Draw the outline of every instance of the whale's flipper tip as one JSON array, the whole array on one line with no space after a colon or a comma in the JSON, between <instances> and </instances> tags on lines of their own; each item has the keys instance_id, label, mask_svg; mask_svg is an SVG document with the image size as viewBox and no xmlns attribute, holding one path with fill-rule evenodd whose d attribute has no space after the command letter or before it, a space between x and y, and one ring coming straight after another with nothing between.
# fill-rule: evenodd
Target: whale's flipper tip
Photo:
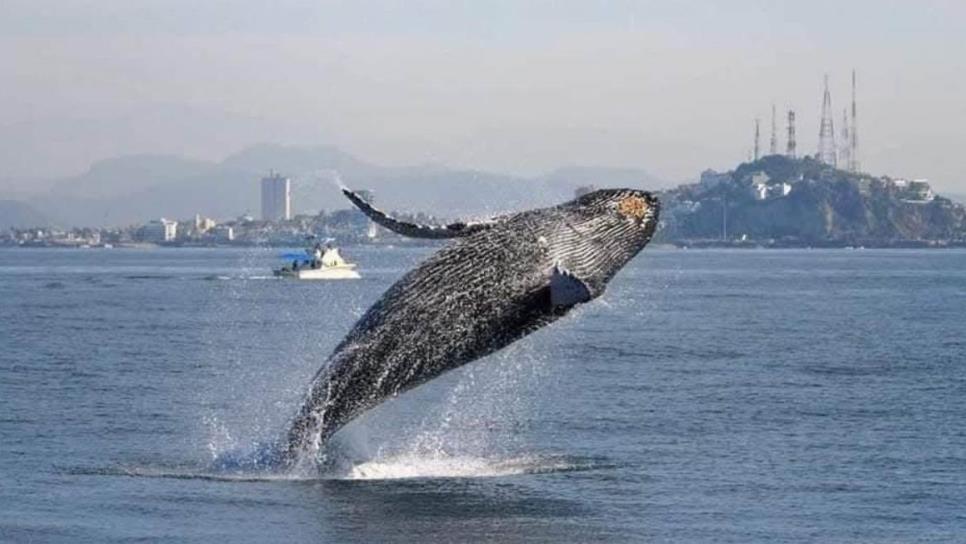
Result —
<instances>
[{"instance_id":1,"label":"whale's flipper tip","mask_svg":"<svg viewBox=\"0 0 966 544\"><path fill-rule=\"evenodd\" d=\"M368 204L361 196L347 186L340 186L341 193L357 206L361 208Z\"/></svg>"}]
</instances>

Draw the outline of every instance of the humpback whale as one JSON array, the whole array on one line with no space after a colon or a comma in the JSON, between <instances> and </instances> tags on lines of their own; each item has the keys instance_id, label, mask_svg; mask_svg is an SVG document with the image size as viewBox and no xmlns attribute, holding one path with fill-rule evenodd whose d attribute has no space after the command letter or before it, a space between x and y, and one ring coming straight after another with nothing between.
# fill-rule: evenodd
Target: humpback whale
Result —
<instances>
[{"instance_id":1,"label":"humpback whale","mask_svg":"<svg viewBox=\"0 0 966 544\"><path fill-rule=\"evenodd\" d=\"M316 458L321 448L336 431L368 409L451 370L496 351L567 314L574 307L600 296L613 276L647 245L654 233L659 215L659 201L648 192L631 189L601 189L557 206L515 213L480 222L443 225L421 225L400 221L375 208L351 190L343 189L344 194L375 223L404 236L455 240L397 281L356 323L312 380L307 396L292 423L280 452L288 464Z\"/></svg>"}]
</instances>

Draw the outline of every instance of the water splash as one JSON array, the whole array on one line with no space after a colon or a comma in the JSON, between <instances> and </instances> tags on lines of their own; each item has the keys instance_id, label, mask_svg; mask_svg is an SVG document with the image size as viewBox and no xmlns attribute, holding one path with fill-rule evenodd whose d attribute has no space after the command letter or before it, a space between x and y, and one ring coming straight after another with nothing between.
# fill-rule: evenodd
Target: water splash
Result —
<instances>
[{"instance_id":1,"label":"water splash","mask_svg":"<svg viewBox=\"0 0 966 544\"><path fill-rule=\"evenodd\" d=\"M503 477L530 474L587 470L593 468L593 464L560 457L544 457L527 455L511 458L489 458L483 457L438 455L429 457L414 455L401 455L399 456L365 462L353 466L341 479L352 480L383 480L406 479Z\"/></svg>"},{"instance_id":2,"label":"water splash","mask_svg":"<svg viewBox=\"0 0 966 544\"><path fill-rule=\"evenodd\" d=\"M581 465L570 461L534 454L522 431L538 397L533 390L541 387L545 373L543 350L529 343L514 346L480 364L474 364L454 372L452 379L375 409L341 431L321 451L301 457L294 463L286 462L280 442L240 442L223 422L208 417L210 466L202 472L208 477L294 479L351 479L452 478L487 477L572 470ZM418 407L420 417L413 417L413 407Z\"/></svg>"},{"instance_id":3,"label":"water splash","mask_svg":"<svg viewBox=\"0 0 966 544\"><path fill-rule=\"evenodd\" d=\"M226 425L219 420L216 416L210 415L204 417L204 422L209 431L209 439L207 445L207 449L213 462L217 460L221 453L238 447L237 442Z\"/></svg>"},{"instance_id":4,"label":"water splash","mask_svg":"<svg viewBox=\"0 0 966 544\"><path fill-rule=\"evenodd\" d=\"M405 480L424 479L466 479L508 477L538 474L577 472L608 469L614 466L591 459L550 456L524 455L511 458L495 458L464 456L446 456L430 457L401 455L323 471L305 472L293 470L272 470L267 466L253 467L246 465L233 466L144 464L140 465L121 465L105 467L74 467L60 468L64 473L75 475L186 479L238 482L291 482Z\"/></svg>"},{"instance_id":5,"label":"water splash","mask_svg":"<svg viewBox=\"0 0 966 544\"><path fill-rule=\"evenodd\" d=\"M419 397L427 396L425 390L411 397L409 405L422 406L420 420L405 419L410 415L405 402L389 406L389 410L377 409L375 417L366 416L337 435L326 451L327 475L350 479L377 479L503 476L568 469L573 464L533 454L520 424L531 415L540 396L532 393L541 386L545 371L543 352L531 344L518 344L481 363L473 364L454 372L456 379L452 386L444 382L437 384L446 388L446 394L436 401Z\"/></svg>"}]
</instances>

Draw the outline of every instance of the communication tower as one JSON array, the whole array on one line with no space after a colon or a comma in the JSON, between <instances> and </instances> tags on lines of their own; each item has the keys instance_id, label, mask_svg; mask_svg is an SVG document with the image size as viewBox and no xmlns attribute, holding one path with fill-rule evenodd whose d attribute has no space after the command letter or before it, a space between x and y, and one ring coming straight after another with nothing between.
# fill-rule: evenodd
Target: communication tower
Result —
<instances>
[{"instance_id":1,"label":"communication tower","mask_svg":"<svg viewBox=\"0 0 966 544\"><path fill-rule=\"evenodd\" d=\"M843 108L842 126L841 137L842 137L839 155L842 164L847 170L852 171L851 150L851 143L849 125L848 110Z\"/></svg>"},{"instance_id":2,"label":"communication tower","mask_svg":"<svg viewBox=\"0 0 966 544\"><path fill-rule=\"evenodd\" d=\"M849 146L849 157L850 161L848 165L849 170L857 173L860 169L860 164L858 154L857 123L856 94L856 73L854 69L852 71L852 91L851 114L851 128Z\"/></svg>"},{"instance_id":3,"label":"communication tower","mask_svg":"<svg viewBox=\"0 0 966 544\"><path fill-rule=\"evenodd\" d=\"M796 158L796 139L795 118L795 114L794 110L789 110L787 114L787 139L786 156L790 158Z\"/></svg>"},{"instance_id":4,"label":"communication tower","mask_svg":"<svg viewBox=\"0 0 966 544\"><path fill-rule=\"evenodd\" d=\"M835 167L837 164L837 157L830 94L828 87L828 76L826 75L824 81L824 90L821 117L818 152L818 158L821 162Z\"/></svg>"},{"instance_id":5,"label":"communication tower","mask_svg":"<svg viewBox=\"0 0 966 544\"><path fill-rule=\"evenodd\" d=\"M755 118L755 123L754 146L753 160L758 161L760 156L759 147L760 134L759 127L759 119Z\"/></svg>"},{"instance_id":6,"label":"communication tower","mask_svg":"<svg viewBox=\"0 0 966 544\"><path fill-rule=\"evenodd\" d=\"M769 152L770 155L774 155L777 154L777 142L776 119L776 111L775 106L776 105L772 104L771 121L771 134Z\"/></svg>"}]
</instances>

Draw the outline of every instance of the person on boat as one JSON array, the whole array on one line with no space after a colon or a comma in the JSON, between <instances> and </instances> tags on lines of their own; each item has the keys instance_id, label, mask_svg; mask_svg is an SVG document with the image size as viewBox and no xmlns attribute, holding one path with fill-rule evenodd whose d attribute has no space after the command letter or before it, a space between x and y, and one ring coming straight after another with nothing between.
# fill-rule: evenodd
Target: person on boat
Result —
<instances>
[{"instance_id":1,"label":"person on boat","mask_svg":"<svg viewBox=\"0 0 966 544\"><path fill-rule=\"evenodd\" d=\"M312 268L317 269L321 267L322 261L322 251L320 243L316 243L313 253Z\"/></svg>"}]
</instances>

